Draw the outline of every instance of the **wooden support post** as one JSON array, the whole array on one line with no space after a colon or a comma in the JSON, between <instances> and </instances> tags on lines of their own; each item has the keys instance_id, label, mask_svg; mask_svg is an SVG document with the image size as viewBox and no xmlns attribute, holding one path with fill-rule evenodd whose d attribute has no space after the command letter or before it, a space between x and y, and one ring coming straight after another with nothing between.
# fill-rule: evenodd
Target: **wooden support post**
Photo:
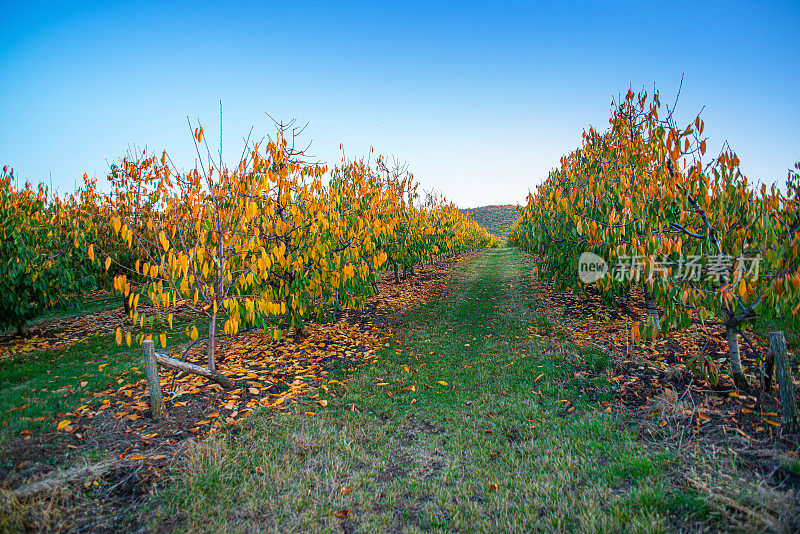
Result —
<instances>
[{"instance_id":1,"label":"wooden support post","mask_svg":"<svg viewBox=\"0 0 800 534\"><path fill-rule=\"evenodd\" d=\"M143 343L144 367L146 374L147 383L149 392L152 417L156 419L163 415L165 410L158 370L158 364L156 360L155 345L152 340L145 340Z\"/></svg>"},{"instance_id":2,"label":"wooden support post","mask_svg":"<svg viewBox=\"0 0 800 534\"><path fill-rule=\"evenodd\" d=\"M789 432L796 432L800 431L800 418L798 411L794 394L794 387L783 330L769 333L770 347L774 360L775 366L776 381L778 382L782 408L782 418L784 431Z\"/></svg>"}]
</instances>

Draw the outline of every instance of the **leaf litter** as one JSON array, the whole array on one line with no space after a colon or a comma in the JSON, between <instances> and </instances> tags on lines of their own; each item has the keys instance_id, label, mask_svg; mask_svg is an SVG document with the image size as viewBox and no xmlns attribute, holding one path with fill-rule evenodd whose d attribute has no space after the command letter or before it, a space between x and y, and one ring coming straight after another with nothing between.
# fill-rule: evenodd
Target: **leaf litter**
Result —
<instances>
[{"instance_id":1,"label":"leaf litter","mask_svg":"<svg viewBox=\"0 0 800 534\"><path fill-rule=\"evenodd\" d=\"M28 432L6 444L7 465L15 466L0 476L0 487L8 488L52 471L52 464L44 459L58 452L65 458L78 450L99 449L111 452L121 461L139 463L156 475L166 467L188 439L197 439L248 416L257 406L279 412L296 406L310 417L324 417L327 400L320 398L322 390L346 395L346 385L327 376L336 368L353 368L373 362L392 334L393 325L409 309L440 296L456 266L476 253L469 253L425 267L414 277L396 284L390 274L383 275L378 294L370 299L364 311L347 310L334 322L308 324L306 338L286 337L275 341L265 331L252 330L218 338L218 371L235 382L237 388L228 391L202 377L160 368L160 379L166 410L163 417L155 421L150 414L146 379L97 392L88 392L74 411L57 414L51 431L36 433ZM40 337L31 350L68 346L90 335L113 332L127 318L120 309L64 319L41 325L42 330L60 334ZM206 363L205 345L197 342L185 355L183 349L162 352L205 367ZM18 355L21 347L24 342L12 350Z\"/></svg>"},{"instance_id":2,"label":"leaf litter","mask_svg":"<svg viewBox=\"0 0 800 534\"><path fill-rule=\"evenodd\" d=\"M598 400L588 408L608 412L618 408L632 415L640 435L674 442L678 449L703 441L713 444L723 443L737 451L744 462L754 469L780 478L790 475L774 468L774 459L800 458L800 444L796 436L780 434L780 403L776 386L770 392L761 390L758 375L758 356L753 349L764 355L767 348L759 338L748 332L748 341L742 340L740 347L743 366L750 382L747 389L737 390L729 376L722 372L716 385L695 375L689 367L690 358L703 352L712 354L719 366L728 357L724 328L720 323L708 320L703 325L696 321L687 328L668 332L654 340L635 344L629 342L630 324L646 317L643 294L635 288L624 306L615 306L604 303L598 293L589 286L587 295L576 296L570 292L557 290L531 274L527 282L543 305L541 311L552 325L531 324L528 335L539 340L552 350L564 350L566 343L580 349L593 348L598 356L607 355L608 359L602 368L587 366L585 356L573 354L573 359L582 370L574 373L572 379L580 381L591 398L597 378L607 378L613 393L613 401ZM800 376L796 359L792 359L794 377Z\"/></svg>"}]
</instances>

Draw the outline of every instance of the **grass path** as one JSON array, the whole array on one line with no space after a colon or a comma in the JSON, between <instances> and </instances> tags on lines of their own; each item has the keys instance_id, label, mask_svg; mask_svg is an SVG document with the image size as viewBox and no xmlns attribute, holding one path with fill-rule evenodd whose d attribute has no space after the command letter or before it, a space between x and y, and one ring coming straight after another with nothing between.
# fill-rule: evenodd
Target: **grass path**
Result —
<instances>
[{"instance_id":1,"label":"grass path","mask_svg":"<svg viewBox=\"0 0 800 534\"><path fill-rule=\"evenodd\" d=\"M195 446L171 490L162 496L162 514L171 516L175 527L192 531L401 532L431 531L646 532L670 531L686 526L676 522L703 509L696 500L669 485L667 474L678 462L666 454L644 454L616 417L590 408L586 386L591 386L594 407L603 381L590 384L573 377L579 367L597 365L597 355L547 347L527 332L530 325L545 325L536 297L521 283L529 267L520 253L506 249L489 251L463 267L446 300L431 302L415 311L373 365L343 372L318 399L328 404L295 405L281 414L259 412L232 430Z\"/></svg>"}]
</instances>

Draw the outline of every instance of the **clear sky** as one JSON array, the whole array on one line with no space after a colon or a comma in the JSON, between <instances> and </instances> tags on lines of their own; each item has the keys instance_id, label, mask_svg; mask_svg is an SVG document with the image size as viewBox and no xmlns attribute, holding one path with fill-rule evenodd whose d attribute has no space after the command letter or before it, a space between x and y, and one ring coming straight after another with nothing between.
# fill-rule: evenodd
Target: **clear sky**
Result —
<instances>
[{"instance_id":1,"label":"clear sky","mask_svg":"<svg viewBox=\"0 0 800 534\"><path fill-rule=\"evenodd\" d=\"M520 202L580 140L581 131L589 125L606 128L611 98L632 89L659 87L663 101L672 101L683 73L685 77L677 115L688 122L702 107L712 150L727 140L740 156L745 174L761 182L781 181L800 154L800 2L569 2L397 2L261 2L46 3L0 1L0 163L12 165L22 179L50 181L64 194L84 172L104 180L108 165L133 145L168 151L179 165L193 165L193 150L185 117L203 121L208 136L217 138L219 100L224 104L225 159L235 164L248 129L264 136L272 130L265 111L277 118L306 121L314 155L329 163L338 162L340 142L350 157L365 154L371 149L407 161L424 188L440 190L462 207Z\"/></svg>"}]
</instances>

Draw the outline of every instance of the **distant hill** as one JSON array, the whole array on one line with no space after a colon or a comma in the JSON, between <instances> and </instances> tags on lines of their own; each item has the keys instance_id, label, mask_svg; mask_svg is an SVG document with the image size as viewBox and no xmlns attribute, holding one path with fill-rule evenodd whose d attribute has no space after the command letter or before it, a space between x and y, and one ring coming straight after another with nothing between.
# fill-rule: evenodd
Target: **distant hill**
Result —
<instances>
[{"instance_id":1,"label":"distant hill","mask_svg":"<svg viewBox=\"0 0 800 534\"><path fill-rule=\"evenodd\" d=\"M469 208L461 210L468 213L483 227L500 239L505 239L509 234L511 227L518 217L517 209L515 205L491 205L474 208Z\"/></svg>"}]
</instances>

